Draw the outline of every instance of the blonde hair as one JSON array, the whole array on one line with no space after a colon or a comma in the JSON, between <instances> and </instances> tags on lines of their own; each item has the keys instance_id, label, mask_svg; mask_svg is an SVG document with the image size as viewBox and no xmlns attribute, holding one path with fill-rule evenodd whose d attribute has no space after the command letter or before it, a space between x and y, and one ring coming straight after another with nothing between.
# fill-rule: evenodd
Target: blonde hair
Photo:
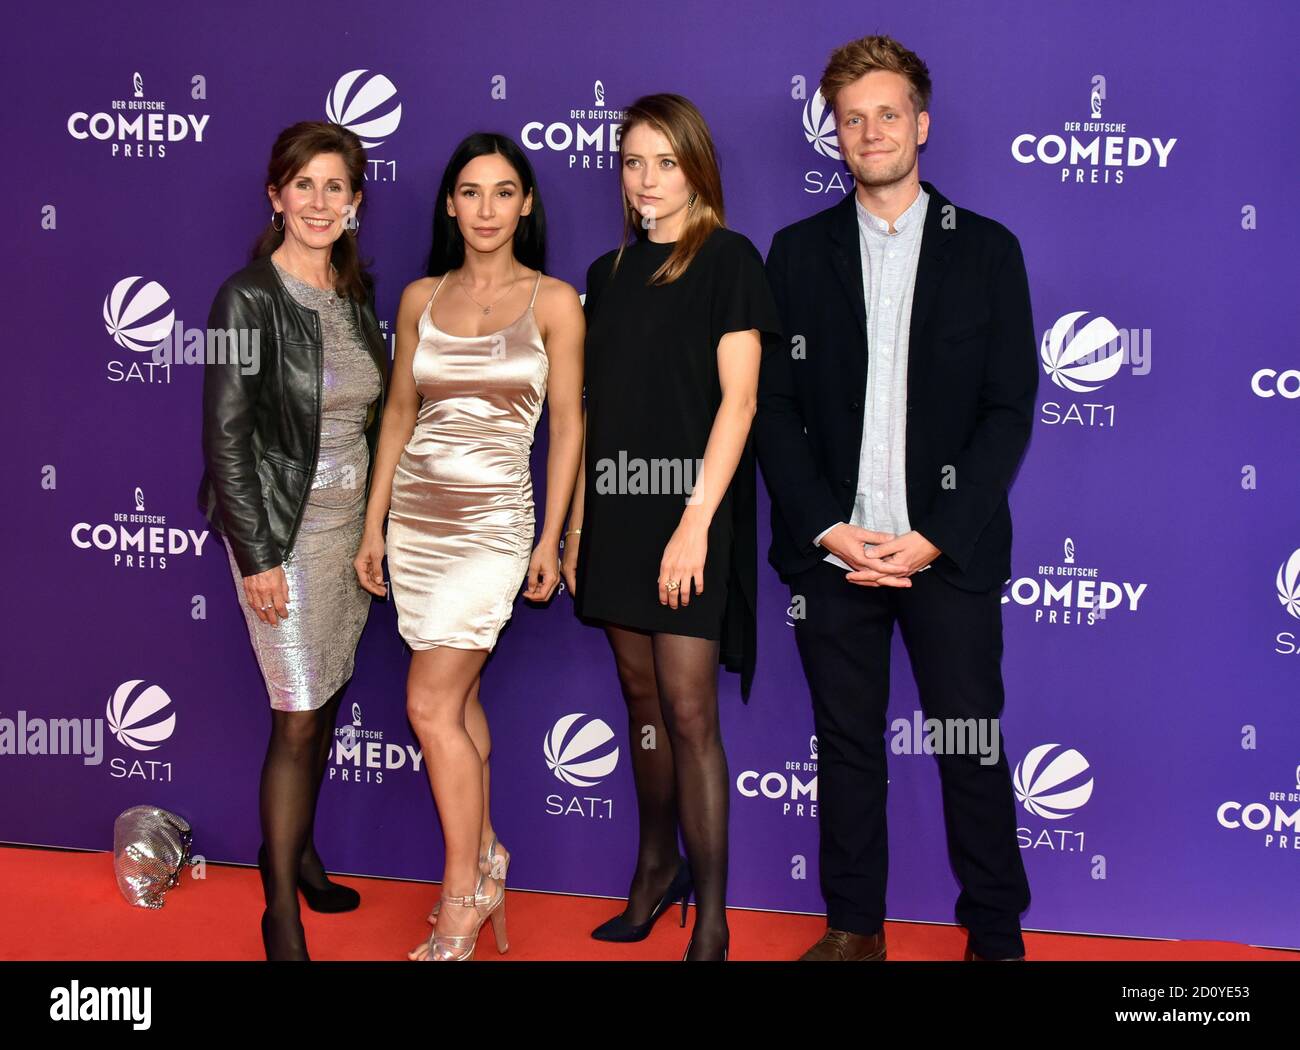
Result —
<instances>
[{"instance_id":1,"label":"blonde hair","mask_svg":"<svg viewBox=\"0 0 1300 1050\"><path fill-rule=\"evenodd\" d=\"M725 226L722 186L714 146L706 122L697 107L682 95L662 93L642 97L628 107L620 141L620 168L626 134L635 126L645 124L664 135L696 197L684 220L681 231L670 255L651 277L650 284L669 284L683 274L713 230ZM640 217L623 192L621 196L624 221L623 238L614 262L616 269L630 240L642 234Z\"/></svg>"},{"instance_id":2,"label":"blonde hair","mask_svg":"<svg viewBox=\"0 0 1300 1050\"><path fill-rule=\"evenodd\" d=\"M835 99L841 89L868 73L879 70L893 72L904 76L909 82L909 94L917 114L929 110L932 88L928 67L920 57L889 36L872 35L844 44L833 52L821 77L820 91L828 106L834 108Z\"/></svg>"}]
</instances>

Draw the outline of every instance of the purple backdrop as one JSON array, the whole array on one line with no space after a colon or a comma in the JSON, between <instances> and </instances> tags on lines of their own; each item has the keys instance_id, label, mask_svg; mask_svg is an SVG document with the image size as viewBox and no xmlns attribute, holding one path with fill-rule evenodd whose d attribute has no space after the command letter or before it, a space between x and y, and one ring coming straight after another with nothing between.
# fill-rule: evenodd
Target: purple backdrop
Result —
<instances>
[{"instance_id":1,"label":"purple backdrop","mask_svg":"<svg viewBox=\"0 0 1300 1050\"><path fill-rule=\"evenodd\" d=\"M305 22L250 4L188 10L150 3L113 13L24 8L11 13L7 127L15 211L3 322L16 411L3 413L7 546L13 552L0 735L0 840L108 849L115 814L140 801L171 807L194 822L197 850L212 860L251 862L258 842L256 795L268 707L220 544L197 510L201 370L150 365L150 320L202 327L217 284L240 265L269 211L259 182L274 134L297 119L339 119L373 142L360 239L379 279L378 309L388 327L404 284L421 274L436 183L453 144L471 130L501 130L529 147L551 221L550 271L580 287L588 263L618 238L618 189L612 135L622 107L644 92L677 90L702 107L719 146L730 222L765 252L775 229L837 202L851 187L814 89L831 47L869 32L890 31L929 61L936 92L920 173L958 203L1006 223L1023 243L1043 357L1036 430L1012 498L1017 533L1005 617L1006 745L1017 779L1022 845L1033 893L1026 928L1300 946L1300 915L1293 905L1300 833L1300 510L1295 473L1300 394L1295 277L1283 254L1294 250L1297 86L1286 43L1300 28L1290 5L1082 3L907 4L884 22L851 4L658 5L653 25L505 0L491 20L406 0L377 10L322 0ZM621 698L603 636L577 623L566 594L545 611L520 603L483 680L494 737L493 817L515 856L512 886L583 894L624 894L633 859L636 817ZM760 663L752 703L742 707L731 674L720 697L732 781L731 904L817 913L816 754L809 703L787 619L788 593L764 563L760 571ZM320 852L339 870L416 879L440 877L441 837L403 702L407 658L389 605L374 605L319 814ZM946 857L934 758L892 754L890 918L951 921L956 888ZM918 705L902 647L895 644L892 716L910 721ZM69 749L99 754L20 754L44 725ZM120 538L144 524L162 552L128 558ZM539 507L545 496L540 445L533 457ZM53 720L82 719L79 743Z\"/></svg>"}]
</instances>

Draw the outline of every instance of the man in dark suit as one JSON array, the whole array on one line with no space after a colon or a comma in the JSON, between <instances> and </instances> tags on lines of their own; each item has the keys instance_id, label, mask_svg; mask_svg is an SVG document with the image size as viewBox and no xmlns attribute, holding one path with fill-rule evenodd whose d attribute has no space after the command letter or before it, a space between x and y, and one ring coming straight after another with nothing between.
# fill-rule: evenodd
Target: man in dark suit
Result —
<instances>
[{"instance_id":1,"label":"man in dark suit","mask_svg":"<svg viewBox=\"0 0 1300 1050\"><path fill-rule=\"evenodd\" d=\"M961 887L955 917L968 931L967 959L1023 959L1020 916L1030 899L1017 839L1014 800L998 722L1003 705L1000 585L1010 576L1011 519L1006 495L1031 432L1038 372L1026 274L1018 239L998 223L952 204L932 184L918 180L917 155L929 132L930 75L921 59L888 37L867 37L837 49L822 77L821 92L834 109L840 148L855 178L855 192L839 204L776 233L766 267L785 324L788 346L764 356L755 429L757 451L772 500L772 563L792 589L798 647L812 696L819 751L820 873L829 929L803 959L883 959L887 863L885 730L891 635L898 621L926 717L989 730L996 757L959 748L938 757L950 861Z\"/></svg>"}]
</instances>

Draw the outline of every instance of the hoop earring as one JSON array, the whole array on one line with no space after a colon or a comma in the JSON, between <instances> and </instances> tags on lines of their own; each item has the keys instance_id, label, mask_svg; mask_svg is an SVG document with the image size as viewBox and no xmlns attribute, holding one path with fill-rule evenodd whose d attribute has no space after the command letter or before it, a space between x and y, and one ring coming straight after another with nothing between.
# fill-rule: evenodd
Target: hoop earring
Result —
<instances>
[{"instance_id":1,"label":"hoop earring","mask_svg":"<svg viewBox=\"0 0 1300 1050\"><path fill-rule=\"evenodd\" d=\"M271 222L272 228L278 232L282 232L285 227L285 220L283 212L278 212L273 209L273 213ZM275 218L277 215L281 217L281 222L279 226L276 226L275 222Z\"/></svg>"},{"instance_id":2,"label":"hoop earring","mask_svg":"<svg viewBox=\"0 0 1300 1050\"><path fill-rule=\"evenodd\" d=\"M692 192L688 200L687 209L692 210L696 201L698 196L697 192Z\"/></svg>"}]
</instances>

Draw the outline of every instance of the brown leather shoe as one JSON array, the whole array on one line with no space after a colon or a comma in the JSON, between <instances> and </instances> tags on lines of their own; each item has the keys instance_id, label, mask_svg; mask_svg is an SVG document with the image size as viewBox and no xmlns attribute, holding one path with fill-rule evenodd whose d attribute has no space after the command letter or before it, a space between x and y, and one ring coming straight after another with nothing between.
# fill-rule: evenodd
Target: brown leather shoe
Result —
<instances>
[{"instance_id":1,"label":"brown leather shoe","mask_svg":"<svg viewBox=\"0 0 1300 1050\"><path fill-rule=\"evenodd\" d=\"M885 933L883 928L873 935L863 935L827 928L826 934L800 957L799 961L886 961Z\"/></svg>"}]
</instances>

